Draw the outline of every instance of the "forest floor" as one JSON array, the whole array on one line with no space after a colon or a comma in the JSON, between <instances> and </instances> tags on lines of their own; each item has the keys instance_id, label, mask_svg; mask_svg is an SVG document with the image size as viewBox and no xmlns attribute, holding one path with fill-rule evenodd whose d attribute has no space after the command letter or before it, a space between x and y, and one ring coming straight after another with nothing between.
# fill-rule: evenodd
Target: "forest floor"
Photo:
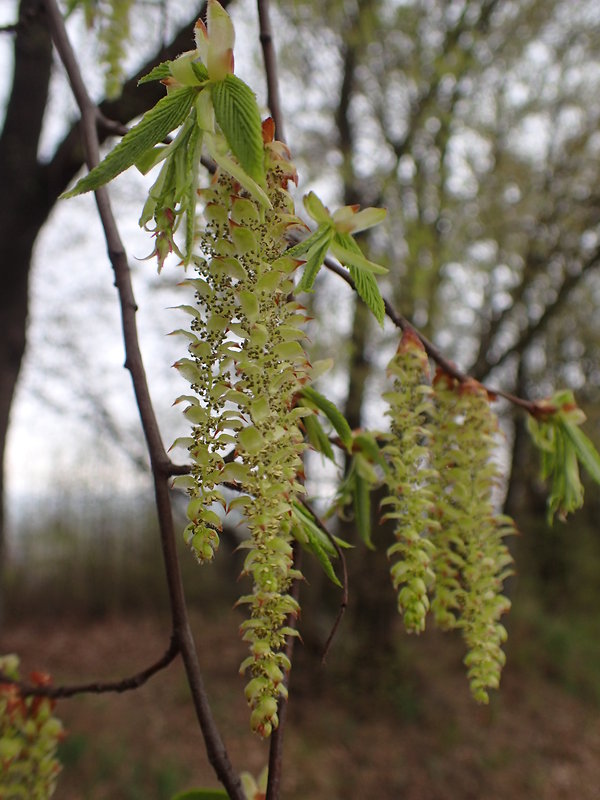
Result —
<instances>
[{"instance_id":1,"label":"forest floor","mask_svg":"<svg viewBox=\"0 0 600 800\"><path fill-rule=\"evenodd\" d=\"M317 667L306 650L292 675L291 698L285 742L284 800L483 800L559 799L596 800L600 795L600 708L597 701L572 692L546 669L522 656L509 657L500 690L486 707L477 706L469 696L459 641L434 633L415 639L404 636L398 653L385 666L353 683L332 652L333 669ZM120 695L88 695L60 702L56 708L69 733L60 750L64 768L55 797L60 800L167 800L175 792L195 786L217 786L205 755L179 660L138 690ZM55 683L122 677L146 667L167 648L169 627L166 619L142 617L88 622L45 619L26 624L10 623L0 639L0 652L16 652L21 656L23 674L34 668L51 672ZM248 713L237 668L246 651L237 636L237 611L203 616L195 612L193 619L202 664L215 713L235 767L257 775L267 761L267 747L248 731ZM527 631L516 636L527 640Z\"/></svg>"}]
</instances>

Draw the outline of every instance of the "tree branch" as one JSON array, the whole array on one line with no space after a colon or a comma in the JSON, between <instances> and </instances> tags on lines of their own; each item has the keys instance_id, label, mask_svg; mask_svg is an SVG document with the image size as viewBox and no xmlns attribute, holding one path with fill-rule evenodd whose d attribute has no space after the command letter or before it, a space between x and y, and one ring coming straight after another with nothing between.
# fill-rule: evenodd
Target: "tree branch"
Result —
<instances>
[{"instance_id":1,"label":"tree branch","mask_svg":"<svg viewBox=\"0 0 600 800\"><path fill-rule=\"evenodd\" d=\"M269 0L257 0L260 31L259 37L262 49L267 85L267 93L269 110L275 124L275 136L280 141L285 142L283 122L280 100L275 49L273 39L270 17Z\"/></svg>"},{"instance_id":2,"label":"tree branch","mask_svg":"<svg viewBox=\"0 0 600 800\"><path fill-rule=\"evenodd\" d=\"M588 272L600 265L600 252L595 252L582 266L580 271L566 276L556 294L554 300L547 305L537 321L528 325L514 344L508 348L492 363L488 365L488 370L500 366L512 355L521 355L537 335L541 334L551 321L564 305L570 294Z\"/></svg>"},{"instance_id":3,"label":"tree branch","mask_svg":"<svg viewBox=\"0 0 600 800\"><path fill-rule=\"evenodd\" d=\"M101 219L119 298L126 355L126 367L130 372L143 430L149 452L154 482L156 505L171 608L173 635L183 659L196 713L203 735L208 758L220 780L233 800L244 800L244 794L239 777L234 771L212 714L201 674L186 607L175 541L175 535L168 483L170 463L165 451L151 401L138 340L136 320L136 306L127 258L112 211L107 190L104 186L94 194ZM99 142L97 128L97 109L88 94L59 9L55 0L45 0L53 40L65 68L80 111L86 161L91 170L99 161Z\"/></svg>"},{"instance_id":4,"label":"tree branch","mask_svg":"<svg viewBox=\"0 0 600 800\"><path fill-rule=\"evenodd\" d=\"M93 682L82 684L58 686L46 685L35 685L24 682L12 680L0 672L0 683L8 683L16 686L22 696L41 696L56 699L68 698L80 694L97 694L114 692L121 693L137 689L144 684L154 675L168 666L176 658L180 651L176 637L172 636L169 646L163 655L155 662L145 669L129 677L114 681L104 682Z\"/></svg>"},{"instance_id":5,"label":"tree branch","mask_svg":"<svg viewBox=\"0 0 600 800\"><path fill-rule=\"evenodd\" d=\"M461 383L472 380L471 376L457 368L455 364L447 359L438 348L403 316L397 312L391 303L384 297L384 303L386 315L400 330L413 332L421 342L428 356L439 366L441 370ZM549 413L551 409L538 403L521 398L499 389L484 386L491 400L502 397L512 404L521 408L536 417ZM327 257L324 262L325 267L342 278L352 289L356 291L355 283L347 271L340 265L331 259Z\"/></svg>"}]
</instances>

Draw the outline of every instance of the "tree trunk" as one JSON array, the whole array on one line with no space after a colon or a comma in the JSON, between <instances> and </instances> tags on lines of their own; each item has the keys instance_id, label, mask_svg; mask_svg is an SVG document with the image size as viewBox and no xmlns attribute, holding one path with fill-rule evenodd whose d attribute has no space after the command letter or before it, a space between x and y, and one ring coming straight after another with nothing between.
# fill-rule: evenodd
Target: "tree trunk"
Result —
<instances>
[{"instance_id":1,"label":"tree trunk","mask_svg":"<svg viewBox=\"0 0 600 800\"><path fill-rule=\"evenodd\" d=\"M25 349L28 301L28 283L33 245L46 214L43 193L41 198L37 157L38 145L47 98L52 59L51 43L44 11L39 0L22 0L14 46L14 79L0 142L0 230L4 238L0 263L0 315L2 335L0 339L0 568L4 565L4 516L3 493L4 457L11 405ZM0 593L0 621L3 616L3 600Z\"/></svg>"}]
</instances>

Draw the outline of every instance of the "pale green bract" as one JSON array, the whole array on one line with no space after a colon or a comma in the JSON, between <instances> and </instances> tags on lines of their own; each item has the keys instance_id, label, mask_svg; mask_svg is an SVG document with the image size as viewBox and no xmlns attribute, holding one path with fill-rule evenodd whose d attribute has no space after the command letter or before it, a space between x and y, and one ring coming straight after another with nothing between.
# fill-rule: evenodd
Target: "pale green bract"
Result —
<instances>
[{"instance_id":1,"label":"pale green bract","mask_svg":"<svg viewBox=\"0 0 600 800\"><path fill-rule=\"evenodd\" d=\"M600 456L589 439L579 427L585 420L585 414L577 407L572 391L562 390L546 401L542 401L537 404L540 412L536 418L530 416L527 422L529 431L533 441L541 452L541 471L542 479L551 481L551 490L548 500L548 520L550 524L556 514L563 521L567 514L579 509L583 504L584 490L579 471L579 463L583 466L592 480L600 484Z\"/></svg>"}]
</instances>

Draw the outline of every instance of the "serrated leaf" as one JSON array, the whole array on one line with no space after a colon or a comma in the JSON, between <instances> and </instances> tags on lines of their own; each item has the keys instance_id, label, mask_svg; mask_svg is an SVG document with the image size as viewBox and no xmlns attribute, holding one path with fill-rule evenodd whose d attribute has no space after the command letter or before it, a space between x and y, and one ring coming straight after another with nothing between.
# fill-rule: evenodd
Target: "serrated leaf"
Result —
<instances>
[{"instance_id":1,"label":"serrated leaf","mask_svg":"<svg viewBox=\"0 0 600 800\"><path fill-rule=\"evenodd\" d=\"M389 270L367 259L360 250L349 234L342 234L336 233L331 244L331 249L334 254L342 264L376 274L387 274Z\"/></svg>"},{"instance_id":2,"label":"serrated leaf","mask_svg":"<svg viewBox=\"0 0 600 800\"><path fill-rule=\"evenodd\" d=\"M260 185L265 183L264 150L260 114L254 93L243 81L233 74L228 74L224 79L211 85L211 93L216 119L232 151L239 161L243 169Z\"/></svg>"},{"instance_id":3,"label":"serrated leaf","mask_svg":"<svg viewBox=\"0 0 600 800\"><path fill-rule=\"evenodd\" d=\"M386 209L369 207L357 212L353 206L345 206L334 213L332 218L336 228L341 233L350 233L355 234L373 227L379 224L385 219L387 213Z\"/></svg>"},{"instance_id":4,"label":"serrated leaf","mask_svg":"<svg viewBox=\"0 0 600 800\"><path fill-rule=\"evenodd\" d=\"M293 514L302 525L303 529L309 529L312 535L319 541L321 546L330 557L337 557L337 552L329 537L316 522L310 511L300 503L295 502L293 508Z\"/></svg>"},{"instance_id":5,"label":"serrated leaf","mask_svg":"<svg viewBox=\"0 0 600 800\"><path fill-rule=\"evenodd\" d=\"M379 323L382 327L385 317L385 306L377 281L372 273L350 265L349 270L350 275L354 281L357 292L361 298L372 312Z\"/></svg>"},{"instance_id":6,"label":"serrated leaf","mask_svg":"<svg viewBox=\"0 0 600 800\"><path fill-rule=\"evenodd\" d=\"M323 545L320 537L325 536L305 512L300 512L295 505L293 512L296 524L293 528L293 532L302 546L316 557L328 578L336 585L342 589L342 585L336 574L327 551ZM315 534L317 530L319 535ZM300 530L298 534L298 527Z\"/></svg>"},{"instance_id":7,"label":"serrated leaf","mask_svg":"<svg viewBox=\"0 0 600 800\"><path fill-rule=\"evenodd\" d=\"M143 84L158 80L162 80L171 76L170 61L165 61L157 65L148 73L139 80L137 85L139 86Z\"/></svg>"},{"instance_id":8,"label":"serrated leaf","mask_svg":"<svg viewBox=\"0 0 600 800\"><path fill-rule=\"evenodd\" d=\"M170 151L168 145L158 145L147 149L136 161L135 165L141 174L145 175L155 166L167 157Z\"/></svg>"},{"instance_id":9,"label":"serrated leaf","mask_svg":"<svg viewBox=\"0 0 600 800\"><path fill-rule=\"evenodd\" d=\"M306 210L313 220L320 224L325 223L331 223L331 215L320 199L315 193L311 191L304 196L303 201Z\"/></svg>"},{"instance_id":10,"label":"serrated leaf","mask_svg":"<svg viewBox=\"0 0 600 800\"><path fill-rule=\"evenodd\" d=\"M328 437L321 426L316 415L312 414L304 419L303 423L310 443L316 451L321 453L335 463L335 459L332 447Z\"/></svg>"},{"instance_id":11,"label":"serrated leaf","mask_svg":"<svg viewBox=\"0 0 600 800\"><path fill-rule=\"evenodd\" d=\"M350 427L345 417L334 404L319 392L310 386L304 386L301 392L302 396L324 413L335 429L349 453L352 449L353 439Z\"/></svg>"},{"instance_id":12,"label":"serrated leaf","mask_svg":"<svg viewBox=\"0 0 600 800\"><path fill-rule=\"evenodd\" d=\"M241 186L245 189L266 208L271 208L271 203L266 193L252 177L238 164L219 146L218 137L212 134L206 134L205 139L209 153L217 164L239 182ZM222 144L226 147L225 139Z\"/></svg>"},{"instance_id":13,"label":"serrated leaf","mask_svg":"<svg viewBox=\"0 0 600 800\"><path fill-rule=\"evenodd\" d=\"M360 451L366 455L369 460L377 464L385 470L387 469L387 463L382 455L380 447L374 435L367 432L356 434L353 439L353 451Z\"/></svg>"},{"instance_id":14,"label":"serrated leaf","mask_svg":"<svg viewBox=\"0 0 600 800\"><path fill-rule=\"evenodd\" d=\"M566 434L570 440L576 452L577 457L590 476L596 483L600 483L600 455L589 438L576 426L568 423L563 423L563 427Z\"/></svg>"},{"instance_id":15,"label":"serrated leaf","mask_svg":"<svg viewBox=\"0 0 600 800\"><path fill-rule=\"evenodd\" d=\"M196 61L192 61L191 66L197 79L202 82L208 80L209 76L208 71L206 67L203 63Z\"/></svg>"},{"instance_id":16,"label":"serrated leaf","mask_svg":"<svg viewBox=\"0 0 600 800\"><path fill-rule=\"evenodd\" d=\"M175 90L160 100L151 110L147 112L139 123L130 130L104 160L79 181L74 188L61 195L62 199L72 197L85 192L95 190L104 185L134 164L147 150L163 140L168 134L183 123L193 104L198 91L192 86Z\"/></svg>"},{"instance_id":17,"label":"serrated leaf","mask_svg":"<svg viewBox=\"0 0 600 800\"><path fill-rule=\"evenodd\" d=\"M298 258L309 252L313 248L325 241L329 242L333 236L334 232L329 224L321 224L316 230L303 240L285 251L285 255L289 257Z\"/></svg>"},{"instance_id":18,"label":"serrated leaf","mask_svg":"<svg viewBox=\"0 0 600 800\"><path fill-rule=\"evenodd\" d=\"M307 292L312 291L312 287L319 271L326 257L330 244L330 240L326 239L323 243L313 248L310 252L306 261L301 279L295 291L299 292L303 291Z\"/></svg>"},{"instance_id":19,"label":"serrated leaf","mask_svg":"<svg viewBox=\"0 0 600 800\"><path fill-rule=\"evenodd\" d=\"M382 326L385 316L385 305L378 285L372 271L363 269L355 263L353 264L348 264L350 275L354 281L357 292L378 321ZM359 246L350 235L341 235L337 232L334 237L334 241L341 245L354 254L355 259L364 258Z\"/></svg>"}]
</instances>

